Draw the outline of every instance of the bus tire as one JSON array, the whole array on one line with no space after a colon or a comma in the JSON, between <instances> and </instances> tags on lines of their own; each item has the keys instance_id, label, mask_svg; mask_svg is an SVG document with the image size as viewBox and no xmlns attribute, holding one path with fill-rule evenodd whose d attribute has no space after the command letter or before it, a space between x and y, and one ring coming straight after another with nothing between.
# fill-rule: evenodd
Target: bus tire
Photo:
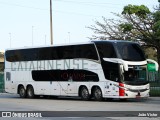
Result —
<instances>
[{"instance_id":1,"label":"bus tire","mask_svg":"<svg viewBox=\"0 0 160 120\"><path fill-rule=\"evenodd\" d=\"M93 91L93 94L94 100L98 101L102 101L103 98L101 89L99 87L95 87Z\"/></svg>"},{"instance_id":2,"label":"bus tire","mask_svg":"<svg viewBox=\"0 0 160 120\"><path fill-rule=\"evenodd\" d=\"M26 96L26 91L24 87L25 86L20 86L19 88L19 92L20 98L25 98Z\"/></svg>"},{"instance_id":3,"label":"bus tire","mask_svg":"<svg viewBox=\"0 0 160 120\"><path fill-rule=\"evenodd\" d=\"M30 98L34 98L35 97L34 92L34 90L32 86L28 86L27 89L27 97Z\"/></svg>"},{"instance_id":4,"label":"bus tire","mask_svg":"<svg viewBox=\"0 0 160 120\"><path fill-rule=\"evenodd\" d=\"M90 97L88 89L86 87L82 87L80 90L80 96L82 100L89 100Z\"/></svg>"}]
</instances>

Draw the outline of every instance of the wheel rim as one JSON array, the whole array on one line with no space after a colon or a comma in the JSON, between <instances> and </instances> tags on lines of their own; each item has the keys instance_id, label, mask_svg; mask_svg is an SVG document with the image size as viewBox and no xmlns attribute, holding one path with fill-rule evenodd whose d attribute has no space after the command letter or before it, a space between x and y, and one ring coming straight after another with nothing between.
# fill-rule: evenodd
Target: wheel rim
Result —
<instances>
[{"instance_id":1,"label":"wheel rim","mask_svg":"<svg viewBox=\"0 0 160 120\"><path fill-rule=\"evenodd\" d=\"M20 90L20 95L23 96L25 95L25 90L26 89L22 88Z\"/></svg>"},{"instance_id":2,"label":"wheel rim","mask_svg":"<svg viewBox=\"0 0 160 120\"><path fill-rule=\"evenodd\" d=\"M29 87L27 90L27 94L28 98L33 98L34 96L34 91L32 87Z\"/></svg>"},{"instance_id":3,"label":"wheel rim","mask_svg":"<svg viewBox=\"0 0 160 120\"><path fill-rule=\"evenodd\" d=\"M82 92L82 97L86 99L87 97L88 99L88 94L89 94L87 89L83 89Z\"/></svg>"},{"instance_id":4,"label":"wheel rim","mask_svg":"<svg viewBox=\"0 0 160 120\"><path fill-rule=\"evenodd\" d=\"M96 89L94 93L95 99L99 100L100 99L102 98L102 94L100 89Z\"/></svg>"},{"instance_id":5,"label":"wheel rim","mask_svg":"<svg viewBox=\"0 0 160 120\"><path fill-rule=\"evenodd\" d=\"M29 97L33 96L32 90L30 88L28 91L28 95Z\"/></svg>"}]
</instances>

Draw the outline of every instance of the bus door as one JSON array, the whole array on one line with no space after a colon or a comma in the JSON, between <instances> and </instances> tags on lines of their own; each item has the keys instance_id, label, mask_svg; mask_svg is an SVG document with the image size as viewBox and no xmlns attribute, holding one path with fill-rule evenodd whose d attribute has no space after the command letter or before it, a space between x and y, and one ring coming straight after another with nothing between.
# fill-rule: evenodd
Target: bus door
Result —
<instances>
[{"instance_id":1,"label":"bus door","mask_svg":"<svg viewBox=\"0 0 160 120\"><path fill-rule=\"evenodd\" d=\"M76 83L72 81L66 81L64 82L58 82L58 83L60 86L60 95L67 96L68 96L72 95L76 93Z\"/></svg>"},{"instance_id":2,"label":"bus door","mask_svg":"<svg viewBox=\"0 0 160 120\"><path fill-rule=\"evenodd\" d=\"M12 86L11 76L11 72L5 72L5 91L7 92L11 92L12 88L11 86Z\"/></svg>"},{"instance_id":3,"label":"bus door","mask_svg":"<svg viewBox=\"0 0 160 120\"><path fill-rule=\"evenodd\" d=\"M18 76L19 78L18 73L17 71L14 71L10 72L5 72L5 89L7 93L9 91L11 93L16 93L17 91L17 85L16 87L17 83L16 80L17 82L17 78ZM22 76L23 76L23 75L22 74Z\"/></svg>"},{"instance_id":4,"label":"bus door","mask_svg":"<svg viewBox=\"0 0 160 120\"><path fill-rule=\"evenodd\" d=\"M67 91L68 86L68 82L64 81L66 82L58 82L58 83L60 86L60 95L67 96L67 95L68 91L67 93L68 89Z\"/></svg>"},{"instance_id":5,"label":"bus door","mask_svg":"<svg viewBox=\"0 0 160 120\"><path fill-rule=\"evenodd\" d=\"M76 92L77 90L77 85L75 81L71 80L69 80L67 86L67 91L68 95L72 94L71 95L78 93Z\"/></svg>"},{"instance_id":6,"label":"bus door","mask_svg":"<svg viewBox=\"0 0 160 120\"><path fill-rule=\"evenodd\" d=\"M72 95L76 93L76 84L75 80L73 80L75 76L74 75L74 71L72 70L65 70L61 75L61 80L63 80L63 82L59 82L61 85L61 95L65 95L68 96Z\"/></svg>"}]
</instances>

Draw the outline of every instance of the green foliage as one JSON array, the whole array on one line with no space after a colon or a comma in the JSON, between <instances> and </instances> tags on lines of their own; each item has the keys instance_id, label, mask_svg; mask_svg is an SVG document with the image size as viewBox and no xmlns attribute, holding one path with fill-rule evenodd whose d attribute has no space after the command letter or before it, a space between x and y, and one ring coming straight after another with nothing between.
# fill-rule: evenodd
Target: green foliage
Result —
<instances>
[{"instance_id":1,"label":"green foliage","mask_svg":"<svg viewBox=\"0 0 160 120\"><path fill-rule=\"evenodd\" d=\"M0 72L3 72L4 70L4 62L1 61L0 66ZM4 60L4 54L0 52L0 59L3 60Z\"/></svg>"},{"instance_id":2,"label":"green foliage","mask_svg":"<svg viewBox=\"0 0 160 120\"><path fill-rule=\"evenodd\" d=\"M119 25L123 32L124 33L129 32L133 29L133 25L128 23L123 23Z\"/></svg>"},{"instance_id":3,"label":"green foliage","mask_svg":"<svg viewBox=\"0 0 160 120\"><path fill-rule=\"evenodd\" d=\"M0 93L3 92L4 92L4 74L2 73L0 73Z\"/></svg>"},{"instance_id":4,"label":"green foliage","mask_svg":"<svg viewBox=\"0 0 160 120\"><path fill-rule=\"evenodd\" d=\"M147 14L151 13L148 7L147 7L143 5L137 6L139 5L134 5L128 4L130 5L125 6L122 12L122 14L129 14L130 15L135 14L137 16L144 18L146 18Z\"/></svg>"},{"instance_id":5,"label":"green foliage","mask_svg":"<svg viewBox=\"0 0 160 120\"><path fill-rule=\"evenodd\" d=\"M153 27L154 36L155 36L157 37L155 38L160 40L160 11L156 11L158 12L153 13L154 22Z\"/></svg>"},{"instance_id":6,"label":"green foliage","mask_svg":"<svg viewBox=\"0 0 160 120\"><path fill-rule=\"evenodd\" d=\"M154 25L153 29L157 31L157 33L160 29L160 21L158 21L154 23Z\"/></svg>"},{"instance_id":7,"label":"green foliage","mask_svg":"<svg viewBox=\"0 0 160 120\"><path fill-rule=\"evenodd\" d=\"M3 72L4 70L4 63L2 64L0 64L0 72Z\"/></svg>"},{"instance_id":8,"label":"green foliage","mask_svg":"<svg viewBox=\"0 0 160 120\"><path fill-rule=\"evenodd\" d=\"M155 23L156 22L160 20L160 11L155 11L157 12L153 13L153 17Z\"/></svg>"},{"instance_id":9,"label":"green foliage","mask_svg":"<svg viewBox=\"0 0 160 120\"><path fill-rule=\"evenodd\" d=\"M156 39L160 39L160 21L158 21L153 25L154 35L155 37L156 35Z\"/></svg>"}]
</instances>

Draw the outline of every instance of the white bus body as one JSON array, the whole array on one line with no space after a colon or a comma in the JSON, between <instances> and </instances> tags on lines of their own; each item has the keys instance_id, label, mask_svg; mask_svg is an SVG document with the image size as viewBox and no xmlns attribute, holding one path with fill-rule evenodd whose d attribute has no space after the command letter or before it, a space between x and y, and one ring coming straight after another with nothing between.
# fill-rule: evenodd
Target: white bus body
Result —
<instances>
[{"instance_id":1,"label":"white bus body","mask_svg":"<svg viewBox=\"0 0 160 120\"><path fill-rule=\"evenodd\" d=\"M93 97L96 100L101 100L104 98L118 98L122 99L126 98L147 97L149 96L150 87L147 78L147 64L150 62L155 64L157 71L158 69L158 65L155 61L151 60L146 60L143 53L140 48L138 44L132 42L118 41L93 41L88 43L72 45L56 46L42 47L30 48L14 49L6 50L5 55L5 91L9 93L16 93L20 95L20 97L25 98L25 97L32 98L36 95L67 96L80 96L84 100L88 100ZM139 72L145 74L141 77Z\"/></svg>"}]
</instances>

